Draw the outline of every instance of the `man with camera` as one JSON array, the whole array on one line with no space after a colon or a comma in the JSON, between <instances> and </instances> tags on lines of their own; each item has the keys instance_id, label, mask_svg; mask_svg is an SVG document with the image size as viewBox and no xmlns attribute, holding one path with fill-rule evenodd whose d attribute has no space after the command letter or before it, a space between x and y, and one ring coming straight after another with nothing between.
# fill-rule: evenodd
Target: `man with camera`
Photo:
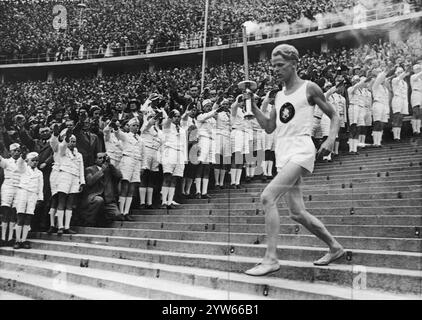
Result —
<instances>
[{"instance_id":1,"label":"man with camera","mask_svg":"<svg viewBox=\"0 0 422 320\"><path fill-rule=\"evenodd\" d=\"M82 224L86 226L107 226L114 220L124 220L119 209L117 202L117 195L118 197L117 187L118 183L122 177L121 171L111 164L109 156L105 153L97 153L95 163L96 164L85 169L85 174L86 184L82 195L80 213Z\"/></svg>"}]
</instances>

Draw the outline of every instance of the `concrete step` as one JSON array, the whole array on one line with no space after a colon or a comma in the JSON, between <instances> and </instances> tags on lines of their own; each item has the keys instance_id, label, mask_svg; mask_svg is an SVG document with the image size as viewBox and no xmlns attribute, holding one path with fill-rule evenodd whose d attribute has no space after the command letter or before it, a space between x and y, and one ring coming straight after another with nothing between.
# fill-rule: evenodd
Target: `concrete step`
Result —
<instances>
[{"instance_id":1,"label":"concrete step","mask_svg":"<svg viewBox=\"0 0 422 320\"><path fill-rule=\"evenodd\" d=\"M315 171L331 168L330 167L338 168L339 167L352 167L358 165L374 166L393 165L402 164L405 168L413 161L413 166L418 167L420 162L422 161L422 151L418 153L414 153L405 151L405 153L388 153L384 155L376 154L370 157L369 156L361 155L355 158L353 157L347 156L335 158L332 162L315 162Z\"/></svg>"},{"instance_id":2,"label":"concrete step","mask_svg":"<svg viewBox=\"0 0 422 320\"><path fill-rule=\"evenodd\" d=\"M362 163L354 163L346 164L341 161L335 161L331 163L331 167L323 167L315 166L314 170L313 175L317 175L322 174L329 172L338 173L344 172L353 173L358 173L366 171L370 171L374 172L392 170L399 170L420 169L422 165L422 156L421 159L412 158L408 160L396 161L388 161L388 160L381 164L377 162L366 161Z\"/></svg>"},{"instance_id":3,"label":"concrete step","mask_svg":"<svg viewBox=\"0 0 422 320\"><path fill-rule=\"evenodd\" d=\"M119 226L115 228L121 231L128 230L128 232L134 229L165 230L185 231L205 231L209 230L217 232L252 233L265 233L265 223L257 224L242 224L230 222L230 224L226 223L212 223L214 224L191 222L133 222L124 226ZM364 236L395 238L403 238L420 237L415 235L415 230L422 231L422 217L417 225L410 226L396 225L366 225L358 224L350 225L344 224L338 225L327 224L325 225L329 232L335 236L339 235L346 236ZM280 230L281 234L311 234L305 228L296 224L291 223L289 224L280 224Z\"/></svg>"},{"instance_id":4,"label":"concrete step","mask_svg":"<svg viewBox=\"0 0 422 320\"><path fill-rule=\"evenodd\" d=\"M33 299L17 294L14 293L1 290L0 291L0 300L33 300Z\"/></svg>"},{"instance_id":5,"label":"concrete step","mask_svg":"<svg viewBox=\"0 0 422 320\"><path fill-rule=\"evenodd\" d=\"M421 295L422 282L422 275L419 270L412 270L371 267L362 268L362 266L334 264L324 267L315 266L310 262L279 260L281 267L279 271L271 275L270 278L280 278L298 281L315 282L351 287L356 276L366 277L366 288L416 295ZM259 258L231 255L221 255L197 254L174 252L167 252L155 250L147 250L128 248L114 247L77 243L67 245L63 242L55 242L55 246L62 246L62 250L52 249L56 251L60 251L68 253L80 253L92 255L110 256L114 254L114 258L133 260L135 256L142 256L141 261L190 267L202 268L240 273L260 262ZM48 250L48 246L52 244L50 240L43 249ZM7 250L2 248L3 252Z\"/></svg>"},{"instance_id":6,"label":"concrete step","mask_svg":"<svg viewBox=\"0 0 422 320\"><path fill-rule=\"evenodd\" d=\"M362 200L358 198L351 200L338 200L316 201L310 201L305 199L304 203L307 209L318 208L324 208L341 207L345 208L358 207L377 207L384 206L398 208L408 206L422 206L422 198L406 199L392 199ZM262 205L259 201L255 201L252 197L249 203L245 203L245 199L239 198L241 199L231 199L225 203L223 202L209 202L201 200L197 200L197 203L187 203L180 206L181 209L194 209L192 208L208 210L213 209L224 209L231 210L232 208L241 209L262 209ZM279 205L284 205L284 201L280 200Z\"/></svg>"},{"instance_id":7,"label":"concrete step","mask_svg":"<svg viewBox=\"0 0 422 320\"><path fill-rule=\"evenodd\" d=\"M61 275L63 276L63 286L65 287L71 284L83 284L94 289L98 287L117 293L117 297L120 294L133 298L142 298L168 300L179 299L199 300L212 299L228 299L229 292L222 290L216 290L204 287L178 283L168 280L136 275L126 274L123 278L120 272L110 271L89 266L89 259L80 258L88 264L82 268L81 265L58 264L57 262L43 262L41 266L38 261L13 257L2 257L0 264L0 268L3 270L17 271L23 274L29 274L46 278L58 279L56 278ZM230 292L231 298L235 300L255 300L261 297L234 292ZM100 291L97 296L97 299L103 299ZM62 271L57 272L58 267Z\"/></svg>"},{"instance_id":8,"label":"concrete step","mask_svg":"<svg viewBox=\"0 0 422 320\"><path fill-rule=\"evenodd\" d=\"M210 242L200 241L175 240L155 239L125 237L109 236L111 237L87 235L83 234L64 239L70 242L128 248L136 248L148 250L154 250L200 254L205 253L212 255L229 255L230 247L227 243ZM352 260L344 258L336 262L340 264L355 264L359 265L398 268L413 270L420 270L422 266L422 252L408 252L385 250L373 250L351 249L352 255ZM278 256L286 260L299 261L313 261L322 256L326 250L320 243L320 247L279 245L277 250ZM261 257L265 255L265 244L249 244L234 243L230 244L235 248L235 254L241 256ZM45 235L40 235L38 239L32 240L36 248L45 248L45 241L51 240L56 241L61 241L55 237L52 238ZM49 250L55 250L53 246L48 246Z\"/></svg>"},{"instance_id":9,"label":"concrete step","mask_svg":"<svg viewBox=\"0 0 422 320\"><path fill-rule=\"evenodd\" d=\"M325 224L362 225L399 225L411 226L422 225L422 216L412 215L355 215L347 216L327 215L325 216L316 216ZM134 228L133 224L137 224L145 222L167 223L171 222L176 223L182 223L186 221L191 221L191 215L131 215L135 222L114 222L111 227L118 228ZM195 223L199 223L218 224L216 223L226 224L230 223L237 224L265 224L265 217L261 215L257 216L236 216L232 215L229 217L225 215L218 216L200 215L195 215ZM280 219L282 224L292 223L293 220L285 216L281 216Z\"/></svg>"},{"instance_id":10,"label":"concrete step","mask_svg":"<svg viewBox=\"0 0 422 320\"><path fill-rule=\"evenodd\" d=\"M162 239L171 240L203 241L210 242L254 244L258 244L265 243L265 233L247 233L204 231L187 231L165 230L131 229L88 228L80 228L75 228L78 233L85 235L97 235L104 236L107 243L107 237L121 237L125 239L130 238ZM422 252L422 239L415 236L408 238L391 238L381 237L359 236L353 235L349 236L340 235L335 238L344 246L351 249L386 250L413 252ZM323 243L313 235L305 234L280 234L278 244L282 245L297 246L305 246L318 247ZM59 239L54 235L47 235L50 239L66 241L66 239L76 239L79 235L63 235ZM40 233L33 233L30 237L35 238L40 237Z\"/></svg>"},{"instance_id":11,"label":"concrete step","mask_svg":"<svg viewBox=\"0 0 422 320\"><path fill-rule=\"evenodd\" d=\"M126 260L88 255L73 254L66 252L38 250L33 250L19 253L17 257L11 258L10 263L17 265L27 261L27 259L50 261L67 265L76 266L80 265L81 259L89 262L89 267L109 271L118 270L126 275L132 275L169 280L191 285L209 287L220 290L227 290L229 299L232 298L232 292L240 292L250 295L256 295L257 298L279 299L378 299L382 300L403 299L417 299L421 297L410 295L399 295L354 287L350 288L330 285L322 283L310 283L267 277L254 278L243 274L198 268L130 260Z\"/></svg>"},{"instance_id":12,"label":"concrete step","mask_svg":"<svg viewBox=\"0 0 422 320\"><path fill-rule=\"evenodd\" d=\"M178 209L141 209L143 210L136 209L132 210L131 216L135 218L138 215L161 215L165 214L175 216L183 214L188 215L203 215L216 216L223 214L227 216L255 216L264 214L262 208L259 206L254 206L250 205L246 208L239 208L239 205L222 208L205 208L196 206L194 208L183 205L178 207ZM312 215L337 215L341 216L360 215L413 215L421 216L421 210L420 206L411 206L389 207L384 206L372 207L353 206L353 214L351 214L351 207L319 207L306 208ZM278 208L280 215L288 215L290 211L279 203Z\"/></svg>"},{"instance_id":13,"label":"concrete step","mask_svg":"<svg viewBox=\"0 0 422 320\"><path fill-rule=\"evenodd\" d=\"M358 189L352 189L354 192L345 192L341 194L314 194L312 191L303 196L304 201L328 201L361 200L383 200L406 199L410 199L421 198L422 192L418 190L410 191L388 192L377 192L365 193ZM234 194L229 194L213 197L210 199L188 199L186 204L196 203L195 204L218 203L249 203L260 202L260 193L252 193Z\"/></svg>"},{"instance_id":14,"label":"concrete step","mask_svg":"<svg viewBox=\"0 0 422 320\"><path fill-rule=\"evenodd\" d=\"M396 187L395 190L390 190L393 189L388 187L380 188L375 188L371 189L367 188L364 189L360 188L354 190L354 195L360 197L364 196L368 197L372 195L377 196L384 196L396 198L398 197L398 193L400 192L403 198L412 197L418 196L422 194L422 186L418 187L410 187L404 186L402 187ZM321 196L330 197L350 197L350 193L349 189L343 188L344 189L328 190L307 190L303 192L304 198L309 197L309 195L312 195L312 199L318 200ZM262 192L248 192L250 193L243 192L233 193L227 192L225 193L221 192L219 193L209 193L212 198L212 200L216 199L235 198L251 198L249 197L259 198Z\"/></svg>"},{"instance_id":15,"label":"concrete step","mask_svg":"<svg viewBox=\"0 0 422 320\"><path fill-rule=\"evenodd\" d=\"M100 287L95 287L67 282L64 286L59 279L32 274L25 272L5 269L1 268L0 277L0 289L9 292L14 293L38 300L133 300L135 297L125 294L115 292L103 289Z\"/></svg>"}]
</instances>

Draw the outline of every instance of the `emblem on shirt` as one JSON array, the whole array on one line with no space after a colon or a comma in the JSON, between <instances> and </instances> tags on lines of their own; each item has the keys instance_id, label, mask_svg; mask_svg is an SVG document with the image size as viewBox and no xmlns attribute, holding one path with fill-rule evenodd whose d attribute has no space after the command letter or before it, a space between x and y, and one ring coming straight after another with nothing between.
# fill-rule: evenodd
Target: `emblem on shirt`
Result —
<instances>
[{"instance_id":1,"label":"emblem on shirt","mask_svg":"<svg viewBox=\"0 0 422 320\"><path fill-rule=\"evenodd\" d=\"M293 118L295 114L295 110L292 104L288 102L287 102L281 106L279 116L281 122L283 123L287 123Z\"/></svg>"}]
</instances>

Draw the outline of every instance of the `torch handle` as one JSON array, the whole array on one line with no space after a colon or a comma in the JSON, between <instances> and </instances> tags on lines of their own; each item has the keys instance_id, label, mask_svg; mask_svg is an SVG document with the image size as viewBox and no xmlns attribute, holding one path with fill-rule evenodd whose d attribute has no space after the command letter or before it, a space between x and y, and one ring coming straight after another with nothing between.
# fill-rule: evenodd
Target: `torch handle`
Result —
<instances>
[{"instance_id":1,"label":"torch handle","mask_svg":"<svg viewBox=\"0 0 422 320\"><path fill-rule=\"evenodd\" d=\"M247 41L246 26L243 25L242 27L243 39L243 48L244 64L245 80L247 81L249 80L248 63L248 58Z\"/></svg>"}]
</instances>

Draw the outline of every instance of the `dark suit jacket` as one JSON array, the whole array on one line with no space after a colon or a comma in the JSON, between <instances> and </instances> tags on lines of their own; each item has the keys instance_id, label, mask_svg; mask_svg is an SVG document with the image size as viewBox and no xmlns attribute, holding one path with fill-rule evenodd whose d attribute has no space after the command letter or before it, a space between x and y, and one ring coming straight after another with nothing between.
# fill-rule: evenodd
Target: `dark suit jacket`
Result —
<instances>
[{"instance_id":1,"label":"dark suit jacket","mask_svg":"<svg viewBox=\"0 0 422 320\"><path fill-rule=\"evenodd\" d=\"M91 202L94 197L99 196L103 197L105 204L116 202L117 200L117 185L122 176L121 172L116 168L112 165L109 165L109 168L105 170L100 170L96 164L85 169L85 176L86 184L84 188L81 206L83 207L87 206Z\"/></svg>"},{"instance_id":2,"label":"dark suit jacket","mask_svg":"<svg viewBox=\"0 0 422 320\"><path fill-rule=\"evenodd\" d=\"M78 122L75 127L73 132L77 140L76 145L78 151L82 154L85 167L92 166L95 162L95 158L98 152L101 152L101 148L98 137L94 134L90 132L84 132L82 129L82 124Z\"/></svg>"}]
</instances>

